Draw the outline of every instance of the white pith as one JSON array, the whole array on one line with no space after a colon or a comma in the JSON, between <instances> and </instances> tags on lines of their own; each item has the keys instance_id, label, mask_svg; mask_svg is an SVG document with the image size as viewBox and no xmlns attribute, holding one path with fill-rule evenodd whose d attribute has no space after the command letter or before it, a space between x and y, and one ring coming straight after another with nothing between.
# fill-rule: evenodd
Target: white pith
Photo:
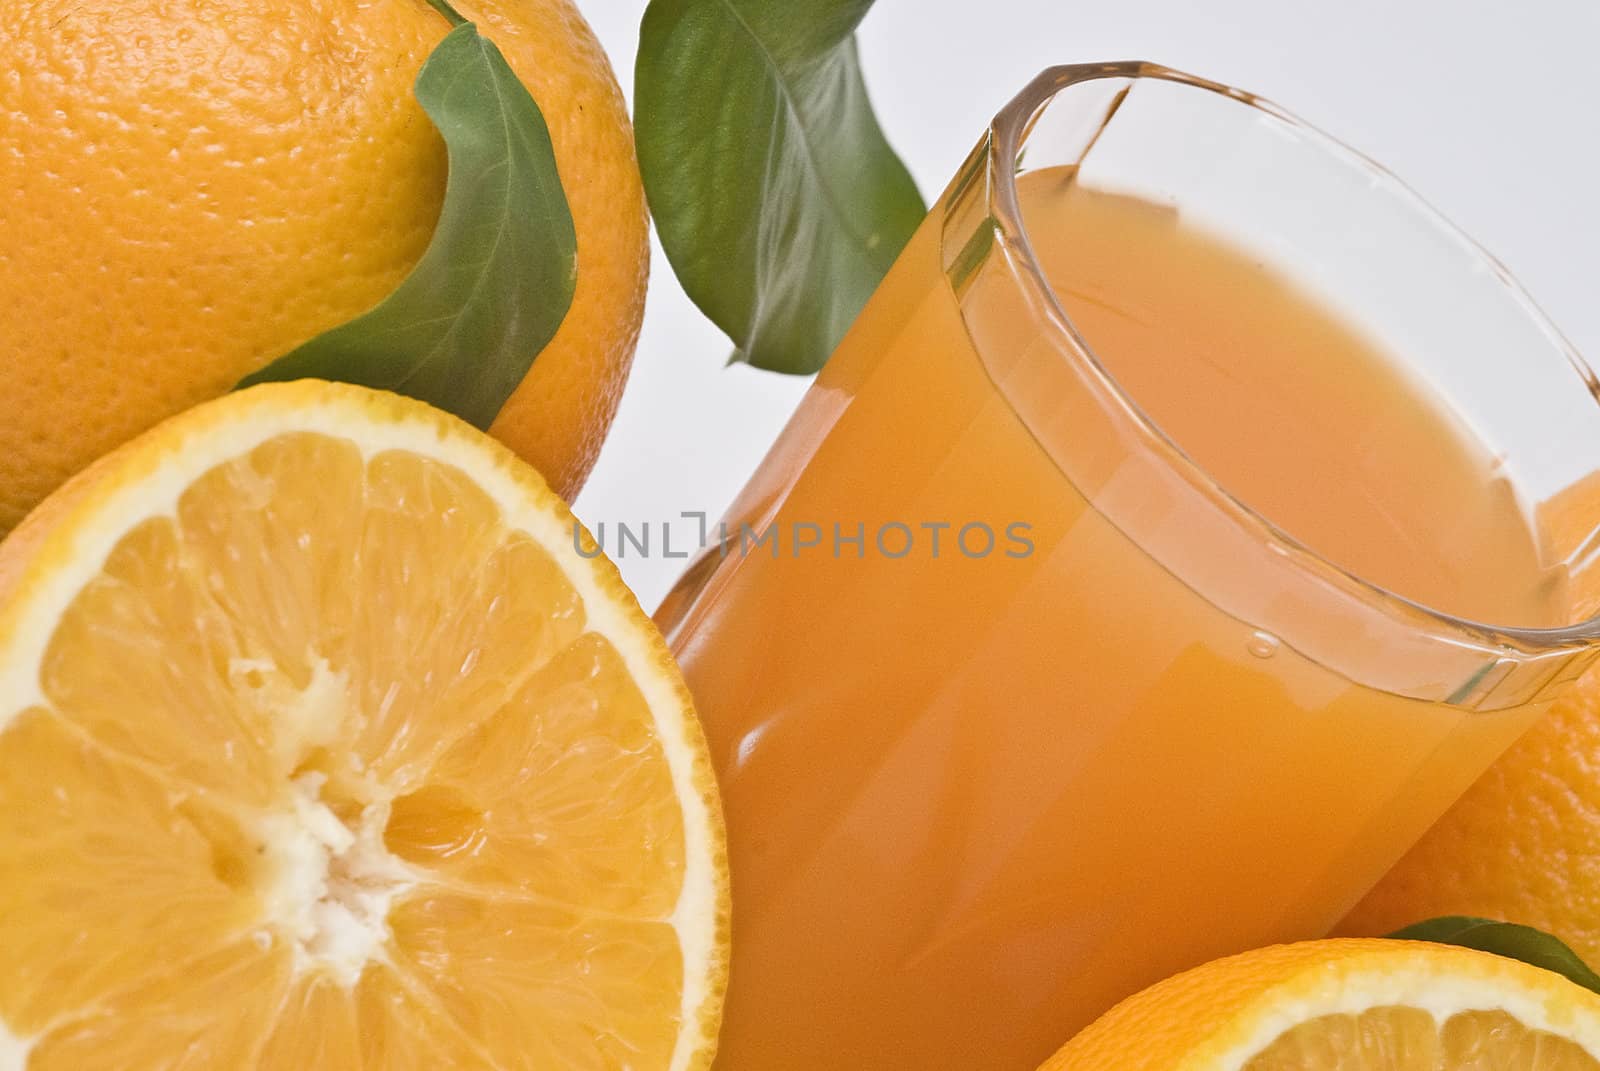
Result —
<instances>
[{"instance_id":1,"label":"white pith","mask_svg":"<svg viewBox=\"0 0 1600 1071\"><path fill-rule=\"evenodd\" d=\"M320 798L325 775L307 772L293 781L289 808L260 817L256 831L264 850L262 899L265 927L261 938L269 941L275 932L294 943L296 971L322 970L347 988L355 985L367 964L384 959L382 951L389 936L388 913L395 900L417 884L417 876L388 850L382 837L389 818L388 802L374 802L363 808L357 829L347 827Z\"/></svg>"},{"instance_id":2,"label":"white pith","mask_svg":"<svg viewBox=\"0 0 1600 1071\"><path fill-rule=\"evenodd\" d=\"M363 782L361 811L354 829L341 820L322 798L328 775L315 769L297 772L309 757L332 744L353 707L348 681L319 657L311 657L312 676L302 689L289 686L272 664L235 660L228 669L236 687L250 687L257 692L257 702L276 714L275 761L288 780L288 791L276 809L246 817L261 851L256 873L264 916L258 938L264 945L281 938L292 944L296 972L322 971L347 988L355 985L367 964L380 960L389 935L388 914L395 899L417 884L419 876L389 851L383 839L391 802L382 786L355 767L341 772L344 780Z\"/></svg>"},{"instance_id":3,"label":"white pith","mask_svg":"<svg viewBox=\"0 0 1600 1071\"><path fill-rule=\"evenodd\" d=\"M13 1036L0 1023L0 1071L26 1071L28 1056L32 1048L32 1043Z\"/></svg>"},{"instance_id":4,"label":"white pith","mask_svg":"<svg viewBox=\"0 0 1600 1071\"><path fill-rule=\"evenodd\" d=\"M404 451L460 468L498 505L506 528L527 534L559 563L583 602L587 629L604 637L616 651L655 718L655 727L683 813L684 883L674 911L665 919L678 933L683 959L682 1030L669 1067L674 1071L686 1068L702 1043L695 1030L709 995L705 981L715 959L718 892L713 818L696 784L692 717L673 679L655 666L650 636L620 607L603 584L600 564L577 553L572 530L545 504L535 504L505 460L465 431L445 434L428 418L403 416L376 421L366 408L335 396L328 400L236 407L228 420L196 423L179 449L169 449L148 471L111 491L94 506L94 523L79 526L65 554L50 553L58 567L25 580L9 622L0 619L0 733L27 707L49 708L39 671L57 621L85 584L101 570L114 546L135 526L155 516L174 517L180 496L205 472L280 435L309 432L354 442L367 461L388 450ZM276 854L272 922L303 943L304 963L347 972L358 959L372 956L388 906L408 878L381 843L387 805L379 801L371 812L375 833L345 828L318 798L321 786L314 776L298 782L290 808L264 819L260 830ZM0 1022L0 1071L24 1070L30 1042L13 1038ZM330 693L316 693L288 712L310 717Z\"/></svg>"}]
</instances>

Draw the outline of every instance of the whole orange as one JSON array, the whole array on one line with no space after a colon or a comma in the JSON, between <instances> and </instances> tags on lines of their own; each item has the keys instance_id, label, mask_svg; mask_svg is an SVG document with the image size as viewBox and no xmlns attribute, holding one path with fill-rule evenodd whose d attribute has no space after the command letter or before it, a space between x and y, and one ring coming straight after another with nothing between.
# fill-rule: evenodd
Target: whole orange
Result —
<instances>
[{"instance_id":1,"label":"whole orange","mask_svg":"<svg viewBox=\"0 0 1600 1071\"><path fill-rule=\"evenodd\" d=\"M444 144L412 93L417 70L450 26L425 0L14 0L0 9L0 535L74 471L168 416L230 389L241 377L377 303L403 279L428 244L442 201L447 165ZM586 479L615 411L637 337L648 266L647 220L625 105L605 56L571 0L462 0L456 8L496 42L543 109L577 231L579 272L571 311L490 429L569 499Z\"/></svg>"}]
</instances>

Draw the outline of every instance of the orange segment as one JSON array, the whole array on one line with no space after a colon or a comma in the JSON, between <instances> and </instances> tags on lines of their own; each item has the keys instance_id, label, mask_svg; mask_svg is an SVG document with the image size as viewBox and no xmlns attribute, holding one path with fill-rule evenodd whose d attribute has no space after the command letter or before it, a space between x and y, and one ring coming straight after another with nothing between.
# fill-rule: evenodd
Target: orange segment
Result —
<instances>
[{"instance_id":1,"label":"orange segment","mask_svg":"<svg viewBox=\"0 0 1600 1071\"><path fill-rule=\"evenodd\" d=\"M271 1023L270 1016L238 1012L239 1008L277 1009L282 1003L290 971L288 952L247 940L231 945L148 979L102 1003L91 1013L50 1030L31 1053L28 1071L83 1071L90 1068L158 1067L175 1071L210 1071L220 1068L266 1067L256 1059ZM229 998L198 1005L193 996L197 986Z\"/></svg>"},{"instance_id":2,"label":"orange segment","mask_svg":"<svg viewBox=\"0 0 1600 1071\"><path fill-rule=\"evenodd\" d=\"M492 711L510 688L506 678L511 667L541 653L532 645L523 646L528 635L506 627L506 609L495 604L517 592L480 583L479 569L509 538L494 503L461 472L408 455L386 452L370 460L367 476L367 508L359 546L358 583L374 594L357 607L355 637L364 657L356 667L353 684L363 712L357 746L365 762L391 771L423 756L441 739L418 740L416 730L423 720L462 713L461 727ZM471 692L497 689L483 709L470 708ZM420 674L409 671L421 649L429 651L430 671ZM558 588L550 593L559 606L566 594ZM405 631L394 629L397 619L413 623Z\"/></svg>"},{"instance_id":3,"label":"orange segment","mask_svg":"<svg viewBox=\"0 0 1600 1071\"><path fill-rule=\"evenodd\" d=\"M353 540L317 538L316 533L327 517L360 517L364 504L364 463L359 450L350 441L302 433L282 435L208 471L181 494L176 512L184 537L186 573L235 627L245 628L255 661L283 673L292 687L305 688L312 674L310 659L320 658L344 666L354 608L349 586L359 549ZM282 485L298 488L294 496L274 493Z\"/></svg>"},{"instance_id":4,"label":"orange segment","mask_svg":"<svg viewBox=\"0 0 1600 1071\"><path fill-rule=\"evenodd\" d=\"M221 944L248 926L251 904L234 885L227 858L239 849L228 835L231 825L179 784L163 785L152 772L116 758L51 713L34 707L13 718L0 738L0 920L0 1004L6 1026L31 1034L95 1006L97 1002L169 966L174 955L194 955L209 942Z\"/></svg>"},{"instance_id":5,"label":"orange segment","mask_svg":"<svg viewBox=\"0 0 1600 1071\"><path fill-rule=\"evenodd\" d=\"M262 673L278 671L242 645L233 623L220 615L190 582L183 567L181 538L170 519L156 518L143 522L119 541L99 573L89 581L58 620L41 670L43 690L54 711L106 748L137 762L161 764L166 777L202 789L223 789L257 803L265 801L270 776L270 713L251 701Z\"/></svg>"},{"instance_id":6,"label":"orange segment","mask_svg":"<svg viewBox=\"0 0 1600 1071\"><path fill-rule=\"evenodd\" d=\"M428 791L396 800L387 835L395 854L480 890L537 895L547 901L570 906L586 902L610 912L644 918L665 916L673 910L668 892L681 884L683 867L682 815L673 804L667 770L653 759L649 709L604 638L588 634L562 652L497 713L455 744L434 767ZM591 786L599 781L612 787L606 799L593 799ZM560 752L545 745L549 737L576 742Z\"/></svg>"},{"instance_id":7,"label":"orange segment","mask_svg":"<svg viewBox=\"0 0 1600 1071\"><path fill-rule=\"evenodd\" d=\"M697 721L662 641L605 561L578 553L573 518L530 471L482 435L423 406L355 388L310 382L238 393L155 430L74 483L0 549L11 597L0 604L0 958L0 1067L11 1047L28 1068L314 1067L327 1070L708 1067L724 981L727 885L718 805Z\"/></svg>"},{"instance_id":8,"label":"orange segment","mask_svg":"<svg viewBox=\"0 0 1600 1071\"><path fill-rule=\"evenodd\" d=\"M1124 1001L1083 1031L1045 1063L1045 1071L1285 1071L1600 1071L1600 997L1555 973L1483 952L1419 942L1374 939L1313 941L1258 950L1214 962L1170 978Z\"/></svg>"},{"instance_id":9,"label":"orange segment","mask_svg":"<svg viewBox=\"0 0 1600 1071\"><path fill-rule=\"evenodd\" d=\"M1340 1071L1344 1069L1406 1069L1460 1071L1512 1068L1522 1071L1600 1071L1600 1063L1572 1040L1544 1031L1530 1029L1504 1011L1461 1012L1440 1023L1430 1013L1414 1008L1387 1006L1358 1013L1319 1017L1289 1030L1244 1065L1243 1071Z\"/></svg>"},{"instance_id":10,"label":"orange segment","mask_svg":"<svg viewBox=\"0 0 1600 1071\"><path fill-rule=\"evenodd\" d=\"M495 1068L533 1071L557 1067L578 1071L667 1066L677 1039L672 1005L681 986L682 962L677 938L669 922L605 917L533 903L445 894L411 899L394 913L394 938L402 971L464 1034L479 1041ZM565 1016L527 1015L527 1008L567 1008Z\"/></svg>"},{"instance_id":11,"label":"orange segment","mask_svg":"<svg viewBox=\"0 0 1600 1071\"><path fill-rule=\"evenodd\" d=\"M414 985L408 986L392 968L382 967L366 971L356 989L357 1027L363 1067L385 1071L428 1071L446 1066L454 1071L496 1071L478 1039L461 1031L432 1001L416 994Z\"/></svg>"},{"instance_id":12,"label":"orange segment","mask_svg":"<svg viewBox=\"0 0 1600 1071\"><path fill-rule=\"evenodd\" d=\"M289 990L267 1035L263 1040L256 1061L260 1068L356 1068L365 1066L361 1056L355 1004L346 990L326 976L310 975L298 979Z\"/></svg>"}]
</instances>

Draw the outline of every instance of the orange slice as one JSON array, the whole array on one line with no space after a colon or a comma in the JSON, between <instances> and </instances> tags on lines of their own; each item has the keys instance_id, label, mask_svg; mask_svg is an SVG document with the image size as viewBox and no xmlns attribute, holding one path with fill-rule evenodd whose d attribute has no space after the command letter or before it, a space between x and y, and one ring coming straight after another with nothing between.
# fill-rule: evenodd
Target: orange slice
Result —
<instances>
[{"instance_id":1,"label":"orange slice","mask_svg":"<svg viewBox=\"0 0 1600 1071\"><path fill-rule=\"evenodd\" d=\"M701 1069L711 1061L726 975L728 903L722 823L711 770L690 699L660 637L614 571L539 476L485 436L443 414L388 394L311 381L239 392L173 420L106 458L55 495L0 547L0 1064L2 1071L346 1070Z\"/></svg>"},{"instance_id":2,"label":"orange slice","mask_svg":"<svg viewBox=\"0 0 1600 1071\"><path fill-rule=\"evenodd\" d=\"M1061 1049L1040 1071L1438 1071L1600 1071L1600 997L1552 972L1482 952L1420 942L1360 939L1315 941L1274 947L1220 960L1164 981L1118 1005Z\"/></svg>"}]
</instances>

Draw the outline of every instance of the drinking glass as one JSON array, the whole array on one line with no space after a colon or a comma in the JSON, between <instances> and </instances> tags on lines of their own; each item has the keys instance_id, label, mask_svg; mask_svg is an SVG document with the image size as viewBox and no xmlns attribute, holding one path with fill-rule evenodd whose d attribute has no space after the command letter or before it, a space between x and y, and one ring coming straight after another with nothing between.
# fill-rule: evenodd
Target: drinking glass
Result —
<instances>
[{"instance_id":1,"label":"drinking glass","mask_svg":"<svg viewBox=\"0 0 1600 1071\"><path fill-rule=\"evenodd\" d=\"M735 908L731 983L719 1066L744 1071L817 1068L1027 1071L1109 1005L1159 978L1228 952L1325 933L1595 655L1595 527L1600 511L1600 425L1594 376L1502 269L1380 167L1259 97L1145 62L1050 68L1003 109L874 295L723 525L658 614L698 701L725 796ZM1110 370L1050 284L1018 185L1052 168L1085 188L1167 207L1292 279L1377 342L1494 454L1494 478L1525 507L1542 562L1568 591L1559 621L1474 621L1442 612L1322 555L1198 464ZM1311 490L1335 476L1307 461L1295 474Z\"/></svg>"}]
</instances>

